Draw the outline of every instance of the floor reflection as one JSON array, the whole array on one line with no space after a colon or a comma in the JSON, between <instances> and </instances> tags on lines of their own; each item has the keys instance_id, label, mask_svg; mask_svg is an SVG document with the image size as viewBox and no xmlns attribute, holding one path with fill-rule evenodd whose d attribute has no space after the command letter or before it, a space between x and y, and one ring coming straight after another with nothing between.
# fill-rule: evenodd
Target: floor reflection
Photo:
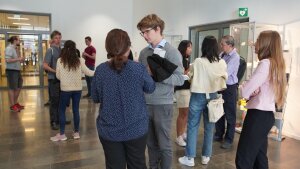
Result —
<instances>
[{"instance_id":1,"label":"floor reflection","mask_svg":"<svg viewBox=\"0 0 300 169\"><path fill-rule=\"evenodd\" d=\"M69 139L64 142L53 143L48 139L58 131L51 131L49 123L49 112L48 107L44 107L44 103L48 100L47 89L41 90L42 89L31 90L27 90L22 90L20 97L20 102L25 105L25 109L19 113L13 113L9 111L8 94L6 90L0 90L0 97L0 169L68 169L72 168L81 169L89 169L104 168L104 157L102 148L99 142L95 126L95 121L99 105L94 103L90 100L86 99L82 99L80 103L80 127L81 139L77 140ZM297 157L300 146L300 141L287 138L283 143L269 140L269 152L270 168L275 169L293 169L300 168ZM224 150L220 148L220 143L214 143L213 157L207 166L201 165L200 158L196 157L196 166L193 168L202 169L235 169L234 162L237 142L240 135L236 134L235 145L232 150ZM186 169L191 167L185 167L178 164L177 158L184 155L184 148L176 146L174 142L174 148L173 169ZM202 137L203 131L200 129L197 153L199 157L201 153ZM174 139L176 134L175 129L176 125L175 120L177 116L177 110L174 113L172 136ZM73 125L66 125L66 135L70 138L73 130ZM66 114L68 119L72 119L72 115L70 108ZM85 95L86 91L82 93Z\"/></svg>"}]
</instances>

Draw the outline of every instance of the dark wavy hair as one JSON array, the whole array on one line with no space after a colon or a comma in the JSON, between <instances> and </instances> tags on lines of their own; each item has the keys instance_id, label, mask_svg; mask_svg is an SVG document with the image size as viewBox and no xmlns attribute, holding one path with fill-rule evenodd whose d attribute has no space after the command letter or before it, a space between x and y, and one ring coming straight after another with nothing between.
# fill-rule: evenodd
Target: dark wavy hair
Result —
<instances>
[{"instance_id":1,"label":"dark wavy hair","mask_svg":"<svg viewBox=\"0 0 300 169\"><path fill-rule=\"evenodd\" d=\"M219 49L218 47L218 43L215 37L213 36L206 36L203 41L202 44L202 49L201 47L202 55L201 57L204 57L208 59L210 63L217 61L217 63L220 59L218 53Z\"/></svg>"},{"instance_id":2,"label":"dark wavy hair","mask_svg":"<svg viewBox=\"0 0 300 169\"><path fill-rule=\"evenodd\" d=\"M64 68L68 67L69 71L72 70L76 71L78 67L79 69L80 63L80 58L78 56L75 42L74 42L71 40L67 40L64 44L64 49L63 47L62 51L60 55L62 65L63 63Z\"/></svg>"},{"instance_id":3,"label":"dark wavy hair","mask_svg":"<svg viewBox=\"0 0 300 169\"><path fill-rule=\"evenodd\" d=\"M178 48L178 49L180 52L182 56L186 57L186 51L189 46L192 45L192 42L188 40L182 40L179 45Z\"/></svg>"}]
</instances>

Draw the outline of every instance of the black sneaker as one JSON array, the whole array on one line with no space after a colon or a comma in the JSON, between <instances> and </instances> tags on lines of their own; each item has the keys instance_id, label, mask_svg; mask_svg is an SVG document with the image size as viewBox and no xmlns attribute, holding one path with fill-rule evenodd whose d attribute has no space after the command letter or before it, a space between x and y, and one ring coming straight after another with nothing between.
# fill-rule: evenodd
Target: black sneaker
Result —
<instances>
[{"instance_id":1,"label":"black sneaker","mask_svg":"<svg viewBox=\"0 0 300 169\"><path fill-rule=\"evenodd\" d=\"M89 94L87 94L82 97L84 98L88 98L92 96Z\"/></svg>"},{"instance_id":2,"label":"black sneaker","mask_svg":"<svg viewBox=\"0 0 300 169\"><path fill-rule=\"evenodd\" d=\"M222 142L224 140L220 137L218 137L214 136L213 140L216 142Z\"/></svg>"},{"instance_id":3,"label":"black sneaker","mask_svg":"<svg viewBox=\"0 0 300 169\"><path fill-rule=\"evenodd\" d=\"M45 106L49 106L51 102L49 100L48 102L43 105Z\"/></svg>"},{"instance_id":4,"label":"black sneaker","mask_svg":"<svg viewBox=\"0 0 300 169\"><path fill-rule=\"evenodd\" d=\"M65 123L67 125L71 124L71 120L66 120Z\"/></svg>"},{"instance_id":5,"label":"black sneaker","mask_svg":"<svg viewBox=\"0 0 300 169\"><path fill-rule=\"evenodd\" d=\"M221 146L221 148L226 149L230 149L232 147L232 143L224 142Z\"/></svg>"},{"instance_id":6,"label":"black sneaker","mask_svg":"<svg viewBox=\"0 0 300 169\"><path fill-rule=\"evenodd\" d=\"M58 130L59 128L59 127L56 123L52 123L51 125L51 129L54 130Z\"/></svg>"}]
</instances>

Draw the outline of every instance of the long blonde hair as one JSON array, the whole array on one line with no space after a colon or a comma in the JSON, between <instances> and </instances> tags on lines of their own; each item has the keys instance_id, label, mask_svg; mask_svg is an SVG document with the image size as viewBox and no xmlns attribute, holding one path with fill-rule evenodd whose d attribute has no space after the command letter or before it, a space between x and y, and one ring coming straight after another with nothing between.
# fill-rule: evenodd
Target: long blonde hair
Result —
<instances>
[{"instance_id":1,"label":"long blonde hair","mask_svg":"<svg viewBox=\"0 0 300 169\"><path fill-rule=\"evenodd\" d=\"M259 61L260 60L265 59L269 59L270 61L269 78L273 88L273 90L275 94L275 101L277 105L277 107L281 108L283 106L285 99L286 84L287 80L286 81L285 62L283 56L283 54L280 36L278 32L269 30L270 31L265 31L261 32L257 40L258 46L258 52L257 52Z\"/></svg>"}]
</instances>

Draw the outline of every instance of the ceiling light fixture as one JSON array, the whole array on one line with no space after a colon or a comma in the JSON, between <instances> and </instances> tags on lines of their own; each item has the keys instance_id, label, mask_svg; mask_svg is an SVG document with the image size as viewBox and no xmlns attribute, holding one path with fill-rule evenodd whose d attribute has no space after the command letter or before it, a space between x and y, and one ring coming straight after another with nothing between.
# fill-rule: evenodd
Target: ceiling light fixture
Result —
<instances>
[{"instance_id":1,"label":"ceiling light fixture","mask_svg":"<svg viewBox=\"0 0 300 169\"><path fill-rule=\"evenodd\" d=\"M26 23L13 23L11 24L17 25L26 26L30 26L32 24Z\"/></svg>"},{"instance_id":2,"label":"ceiling light fixture","mask_svg":"<svg viewBox=\"0 0 300 169\"><path fill-rule=\"evenodd\" d=\"M8 19L17 20L29 20L29 18L25 18L17 17L7 17Z\"/></svg>"}]
</instances>

